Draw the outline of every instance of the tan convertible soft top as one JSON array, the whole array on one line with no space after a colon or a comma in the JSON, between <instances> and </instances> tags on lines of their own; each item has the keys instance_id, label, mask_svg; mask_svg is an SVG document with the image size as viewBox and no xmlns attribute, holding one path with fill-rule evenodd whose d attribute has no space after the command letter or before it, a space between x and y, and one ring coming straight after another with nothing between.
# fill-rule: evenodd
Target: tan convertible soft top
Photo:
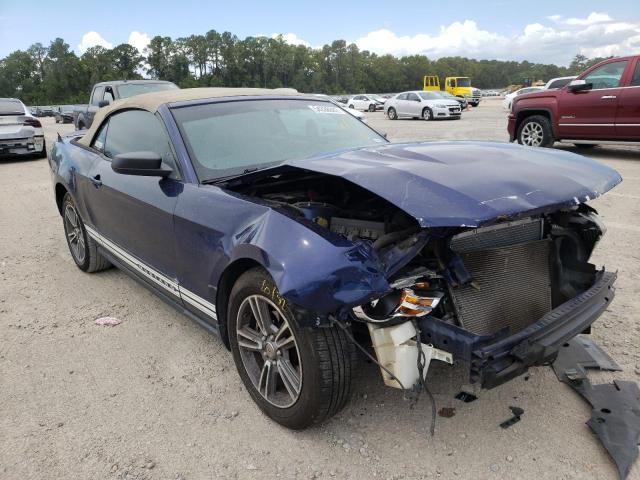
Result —
<instances>
[{"instance_id":1,"label":"tan convertible soft top","mask_svg":"<svg viewBox=\"0 0 640 480\"><path fill-rule=\"evenodd\" d=\"M127 109L144 109L154 114L161 105L192 100L198 100L210 98L241 96L297 96L302 95L294 90L285 88L279 89L239 88L191 88L189 89L171 89L138 95L115 101L111 105L101 108L96 113L91 126L84 135L77 142L83 145L89 146L99 127L105 118L114 112Z\"/></svg>"}]
</instances>

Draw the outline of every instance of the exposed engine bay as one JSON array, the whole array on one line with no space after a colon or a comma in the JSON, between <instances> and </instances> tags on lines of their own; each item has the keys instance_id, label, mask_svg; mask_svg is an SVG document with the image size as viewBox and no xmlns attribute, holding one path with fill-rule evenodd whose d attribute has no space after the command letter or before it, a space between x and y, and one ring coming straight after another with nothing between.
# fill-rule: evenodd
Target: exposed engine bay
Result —
<instances>
[{"instance_id":1,"label":"exposed engine bay","mask_svg":"<svg viewBox=\"0 0 640 480\"><path fill-rule=\"evenodd\" d=\"M246 183L231 184L226 187L260 201L353 242L369 242L384 266L390 288L388 293L368 303L354 307L348 314L354 321L367 325L379 359L393 370L394 364L411 364L406 359L396 358L383 350L394 343L393 328L420 318L429 348L438 347L429 355L449 359L447 352L471 362L472 352L463 345L453 346L445 336L431 335L430 326L437 332L440 325L448 325L477 342L506 338L527 329L557 307L592 287L598 272L588 260L604 229L592 208L583 203L555 211L546 211L522 218L499 219L492 225L480 228L420 228L415 219L384 199L342 178L298 169ZM396 351L417 335L418 331L402 328L401 341L395 345ZM398 377L407 378L406 372L396 371ZM386 383L391 384L388 373L383 372ZM383 342L376 346L376 338Z\"/></svg>"}]
</instances>

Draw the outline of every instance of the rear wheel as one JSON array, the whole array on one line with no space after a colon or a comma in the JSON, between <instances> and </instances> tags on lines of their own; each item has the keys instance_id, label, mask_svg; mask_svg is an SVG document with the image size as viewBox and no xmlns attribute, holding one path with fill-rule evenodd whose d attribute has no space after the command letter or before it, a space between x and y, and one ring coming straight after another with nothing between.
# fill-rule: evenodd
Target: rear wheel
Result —
<instances>
[{"instance_id":1,"label":"rear wheel","mask_svg":"<svg viewBox=\"0 0 640 480\"><path fill-rule=\"evenodd\" d=\"M534 147L548 147L552 146L554 141L550 123L547 117L539 115L534 115L524 119L518 129L517 139L519 144Z\"/></svg>"},{"instance_id":2,"label":"rear wheel","mask_svg":"<svg viewBox=\"0 0 640 480\"><path fill-rule=\"evenodd\" d=\"M387 112L388 118L391 120L395 120L398 118L396 110L392 107L390 107Z\"/></svg>"},{"instance_id":3,"label":"rear wheel","mask_svg":"<svg viewBox=\"0 0 640 480\"><path fill-rule=\"evenodd\" d=\"M87 273L91 273L106 269L111 266L110 262L98 252L97 244L87 233L81 218L78 213L74 201L68 192L63 199L62 209L63 221L65 235L71 255L74 261L79 268Z\"/></svg>"},{"instance_id":4,"label":"rear wheel","mask_svg":"<svg viewBox=\"0 0 640 480\"><path fill-rule=\"evenodd\" d=\"M349 397L351 380L355 359L354 345L348 341L343 331L335 327L313 329L299 327L285 300L280 296L269 275L261 268L255 268L243 274L238 280L231 291L228 314L228 328L233 358L241 378L251 397L264 413L283 426L294 429L301 429L320 422L334 415L345 405Z\"/></svg>"},{"instance_id":5,"label":"rear wheel","mask_svg":"<svg viewBox=\"0 0 640 480\"><path fill-rule=\"evenodd\" d=\"M423 119L428 121L433 119L433 113L431 109L427 107L423 109L422 113L422 117Z\"/></svg>"},{"instance_id":6,"label":"rear wheel","mask_svg":"<svg viewBox=\"0 0 640 480\"><path fill-rule=\"evenodd\" d=\"M352 103L351 106L350 104L348 108L355 109L354 105Z\"/></svg>"}]
</instances>

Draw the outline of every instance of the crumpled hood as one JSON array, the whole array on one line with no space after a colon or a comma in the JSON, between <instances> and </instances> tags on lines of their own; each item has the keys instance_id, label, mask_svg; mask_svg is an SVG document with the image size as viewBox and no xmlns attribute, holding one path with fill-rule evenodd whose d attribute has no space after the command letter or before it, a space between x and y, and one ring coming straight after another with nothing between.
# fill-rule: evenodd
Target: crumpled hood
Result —
<instances>
[{"instance_id":1,"label":"crumpled hood","mask_svg":"<svg viewBox=\"0 0 640 480\"><path fill-rule=\"evenodd\" d=\"M384 198L414 217L422 227L475 227L490 223L499 217L516 217L528 212L554 207L574 205L598 197L622 181L621 177L615 170L580 155L553 149L524 147L514 144L465 141L388 144L375 147L353 150L311 159L291 161L286 164L308 170L342 177Z\"/></svg>"}]
</instances>

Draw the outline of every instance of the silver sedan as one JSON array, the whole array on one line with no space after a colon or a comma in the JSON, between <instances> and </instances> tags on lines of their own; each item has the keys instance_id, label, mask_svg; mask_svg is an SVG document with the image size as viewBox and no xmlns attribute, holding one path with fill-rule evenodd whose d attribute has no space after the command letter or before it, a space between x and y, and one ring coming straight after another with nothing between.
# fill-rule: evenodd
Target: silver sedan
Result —
<instances>
[{"instance_id":1,"label":"silver sedan","mask_svg":"<svg viewBox=\"0 0 640 480\"><path fill-rule=\"evenodd\" d=\"M446 118L461 119L461 108L458 101L444 98L436 92L422 91L411 91L401 93L393 97L386 102L384 108L388 118L394 120L401 117L421 118L425 120L442 119Z\"/></svg>"}]
</instances>

